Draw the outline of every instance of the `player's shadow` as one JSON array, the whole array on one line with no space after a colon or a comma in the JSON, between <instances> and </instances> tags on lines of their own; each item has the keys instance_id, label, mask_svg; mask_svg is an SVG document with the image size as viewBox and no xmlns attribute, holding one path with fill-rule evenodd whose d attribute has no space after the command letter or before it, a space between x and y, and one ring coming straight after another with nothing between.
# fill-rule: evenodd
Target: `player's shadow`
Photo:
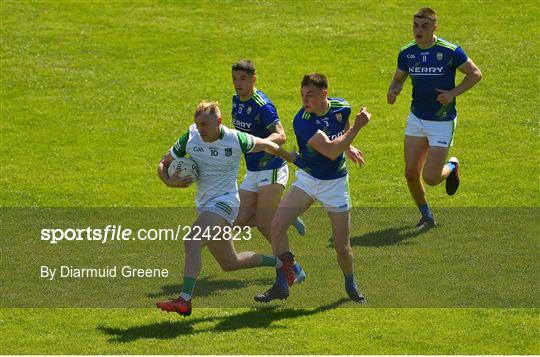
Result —
<instances>
[{"instance_id":1,"label":"player's shadow","mask_svg":"<svg viewBox=\"0 0 540 357\"><path fill-rule=\"evenodd\" d=\"M215 292L223 290L231 290L244 288L250 286L259 285L264 286L272 284L274 280L271 278L261 278L249 280L243 279L214 279L211 275L197 280L196 295L202 297L207 297L213 295ZM151 298L164 298L177 297L182 289L182 284L168 284L161 287L161 291L149 293L146 295Z\"/></svg>"},{"instance_id":2,"label":"player's shadow","mask_svg":"<svg viewBox=\"0 0 540 357\"><path fill-rule=\"evenodd\" d=\"M207 332L222 333L247 328L274 329L287 327L281 326L272 326L273 322L318 314L338 307L348 301L345 297L335 302L312 309L296 309L288 308L282 309L277 306L271 306L260 308L254 308L245 312L229 316L194 318L189 317L178 321L168 321L139 326L135 326L126 328L119 328L104 326L98 326L97 329L111 336L110 343L127 343L142 339L173 339L185 335L190 335ZM219 321L212 327L200 329L196 329L197 324L211 322Z\"/></svg>"},{"instance_id":3,"label":"player's shadow","mask_svg":"<svg viewBox=\"0 0 540 357\"><path fill-rule=\"evenodd\" d=\"M394 227L372 232L369 232L359 236L351 237L351 245L375 247L379 247L397 244L404 242L410 239L427 232L426 230L420 230L410 227L405 226L401 227Z\"/></svg>"},{"instance_id":4,"label":"player's shadow","mask_svg":"<svg viewBox=\"0 0 540 357\"><path fill-rule=\"evenodd\" d=\"M343 298L332 303L321 306L314 309L301 309L287 308L283 309L278 306L271 306L253 309L246 312L230 316L220 321L212 328L207 329L206 332L225 332L248 328L272 329L287 328L283 326L272 326L273 322L290 319L318 314L336 308L350 300Z\"/></svg>"}]
</instances>

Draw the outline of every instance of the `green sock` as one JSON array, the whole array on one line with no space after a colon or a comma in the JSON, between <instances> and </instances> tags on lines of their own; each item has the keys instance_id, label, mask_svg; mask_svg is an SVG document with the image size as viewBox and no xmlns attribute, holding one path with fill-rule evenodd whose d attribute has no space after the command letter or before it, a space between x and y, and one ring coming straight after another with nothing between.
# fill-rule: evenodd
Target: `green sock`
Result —
<instances>
[{"instance_id":1,"label":"green sock","mask_svg":"<svg viewBox=\"0 0 540 357\"><path fill-rule=\"evenodd\" d=\"M262 266L276 267L277 259L275 256L267 255L263 254L259 254L262 258Z\"/></svg>"},{"instance_id":2,"label":"green sock","mask_svg":"<svg viewBox=\"0 0 540 357\"><path fill-rule=\"evenodd\" d=\"M196 278L185 276L183 280L182 291L183 294L186 294L190 296L193 296L193 293L196 281Z\"/></svg>"}]
</instances>

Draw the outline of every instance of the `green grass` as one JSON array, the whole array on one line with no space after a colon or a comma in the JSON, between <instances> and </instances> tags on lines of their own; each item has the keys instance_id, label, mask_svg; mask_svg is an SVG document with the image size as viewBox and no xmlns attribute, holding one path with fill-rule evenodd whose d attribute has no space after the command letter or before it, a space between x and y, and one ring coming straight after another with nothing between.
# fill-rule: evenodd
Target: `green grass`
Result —
<instances>
[{"instance_id":1,"label":"green grass","mask_svg":"<svg viewBox=\"0 0 540 357\"><path fill-rule=\"evenodd\" d=\"M369 354L375 353L396 354L498 354L537 353L539 331L530 327L537 323L537 317L522 309L487 310L483 309L363 309L359 311L341 308L328 310L322 309L286 309L239 310L205 309L197 311L197 315L185 319L163 314L156 310L144 309L19 309L1 310L3 353L18 354L38 353L49 354L144 354L149 353L176 354Z\"/></svg>"},{"instance_id":2,"label":"green grass","mask_svg":"<svg viewBox=\"0 0 540 357\"><path fill-rule=\"evenodd\" d=\"M396 106L387 106L384 96L395 69L398 48L411 39L411 14L425 4L420 2L0 2L0 205L3 207L191 207L194 197L193 189L175 192L164 187L155 175L156 162L190 123L194 106L203 98L219 100L224 113L231 113L230 65L240 57L248 57L258 65L259 88L273 98L290 139L286 146L292 148L292 118L300 106L299 83L304 72L320 71L329 75L332 96L346 97L355 109L367 104L374 119L358 138L355 145L363 150L369 163L363 168L350 167L353 202L358 207L412 207L412 203L403 178L402 135L410 101L410 84L407 84ZM0 310L1 353L366 353L367 354L419 353L506 354L538 353L538 119L536 104L540 6L534 2L436 1L431 4L440 14L438 35L461 45L480 67L485 78L474 89L458 98L459 124L453 154L461 158L463 183L456 197L447 198L442 187L427 189L443 227L416 238L403 229L415 221L414 211L394 211L379 220L360 211L354 222L353 246L359 263L361 281L370 297L370 306L382 308L351 308L346 305L328 309L337 300L313 302L305 307L294 305L294 301L274 310L255 310L251 306L222 309L200 308L187 320L151 309L7 308L4 288ZM304 287L299 286L297 300L312 297L318 281L330 282L340 289L341 281L333 282L316 274L339 274L326 245L326 226L318 233L292 243L313 274ZM4 261L18 246L2 218L2 283L16 281L8 267L21 265L29 269L49 254L55 260L66 246L56 251L37 245L28 260ZM445 301L447 308L396 308L401 292L429 281L439 302ZM202 276L207 279L209 273L224 283L240 282L238 287L222 293L229 298L245 298L260 287L242 286L261 271L231 275L219 272L213 261ZM449 294L448 300L439 300L456 283L464 292L470 308L456 308L457 295ZM421 285L413 301L420 301L430 290ZM243 246L270 249L259 239ZM318 267L319 252L333 271ZM452 230L453 219L459 219L457 234ZM469 207L469 211L441 208ZM482 216L474 208L487 207ZM496 207L516 207L508 212Z\"/></svg>"}]
</instances>

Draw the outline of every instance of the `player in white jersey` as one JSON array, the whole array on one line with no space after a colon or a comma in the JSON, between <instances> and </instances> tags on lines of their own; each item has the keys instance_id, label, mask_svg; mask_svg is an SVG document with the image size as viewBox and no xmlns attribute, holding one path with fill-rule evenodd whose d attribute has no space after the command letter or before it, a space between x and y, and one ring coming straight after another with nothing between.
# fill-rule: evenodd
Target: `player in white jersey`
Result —
<instances>
[{"instance_id":1,"label":"player in white jersey","mask_svg":"<svg viewBox=\"0 0 540 357\"><path fill-rule=\"evenodd\" d=\"M191 300L196 280L201 270L201 249L206 246L225 272L262 266L277 268L282 267L282 262L276 256L246 252L236 253L232 241L225 236L235 219L238 212L239 202L238 188L236 182L241 155L246 152L266 151L275 155L289 155L278 145L268 140L255 137L249 134L230 129L221 124L221 113L216 102L200 102L195 112L195 122L162 159L158 167L158 175L167 186L175 188L186 188L193 182L191 178L168 177L168 167L174 159L189 154L199 167L196 200L198 216L192 227L191 234L184 240L185 252L184 277L180 297L171 301L158 302L156 307L168 312L175 312L188 317L191 313ZM196 232L209 232L211 237L200 235Z\"/></svg>"}]
</instances>

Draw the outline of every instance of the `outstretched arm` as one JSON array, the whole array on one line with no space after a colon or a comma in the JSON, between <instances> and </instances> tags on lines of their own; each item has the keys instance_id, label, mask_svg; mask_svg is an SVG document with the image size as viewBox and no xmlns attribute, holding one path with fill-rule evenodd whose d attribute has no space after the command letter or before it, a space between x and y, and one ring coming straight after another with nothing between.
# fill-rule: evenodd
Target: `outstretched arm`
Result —
<instances>
[{"instance_id":1,"label":"outstretched arm","mask_svg":"<svg viewBox=\"0 0 540 357\"><path fill-rule=\"evenodd\" d=\"M270 141L271 140L255 137L254 138L255 140L253 149L249 152L257 152L264 151L274 155L280 157L289 162L294 162L296 158L296 152L295 150L288 152L280 146L274 142Z\"/></svg>"}]
</instances>

